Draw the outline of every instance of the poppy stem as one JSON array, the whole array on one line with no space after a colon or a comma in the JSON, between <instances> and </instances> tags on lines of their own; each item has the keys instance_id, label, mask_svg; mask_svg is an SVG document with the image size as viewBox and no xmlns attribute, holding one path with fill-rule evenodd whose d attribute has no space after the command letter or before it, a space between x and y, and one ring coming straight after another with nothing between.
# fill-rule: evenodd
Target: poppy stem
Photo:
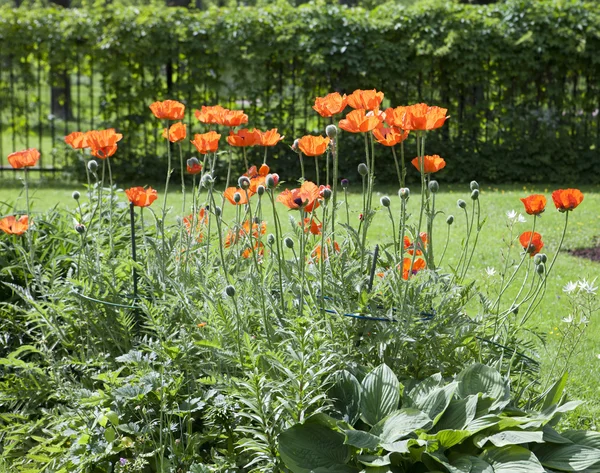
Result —
<instances>
[{"instance_id":1,"label":"poppy stem","mask_svg":"<svg viewBox=\"0 0 600 473\"><path fill-rule=\"evenodd\" d=\"M414 249L408 273L408 278L412 277L412 269L414 265L417 254L417 239L420 239L423 217L426 204L425 201L425 192L426 188L424 167L425 137L425 133L424 131L420 138L420 150L419 147L419 137L417 133L417 144L419 159L419 166L421 178L421 202L419 220L416 235L414 235Z\"/></svg>"},{"instance_id":2,"label":"poppy stem","mask_svg":"<svg viewBox=\"0 0 600 473\"><path fill-rule=\"evenodd\" d=\"M265 146L263 161L263 164L266 164L268 152L268 147Z\"/></svg>"},{"instance_id":3,"label":"poppy stem","mask_svg":"<svg viewBox=\"0 0 600 473\"><path fill-rule=\"evenodd\" d=\"M130 202L130 214L131 236L132 259L134 263L133 272L133 296L134 304L138 297L138 276L137 271L135 265L137 262L136 245L135 228L135 219L134 206L133 202Z\"/></svg>"},{"instance_id":4,"label":"poppy stem","mask_svg":"<svg viewBox=\"0 0 600 473\"><path fill-rule=\"evenodd\" d=\"M347 220L347 224L348 226L350 225L349 220L349 210L348 195L348 191L346 187L344 190L344 192L345 204ZM334 200L335 198L335 192L334 195ZM335 208L335 204L334 202L334 206Z\"/></svg>"},{"instance_id":5,"label":"poppy stem","mask_svg":"<svg viewBox=\"0 0 600 473\"><path fill-rule=\"evenodd\" d=\"M400 188L404 188L403 183L402 175L400 169L398 159L395 150L394 146L391 147L391 148L394 160L398 178Z\"/></svg>"},{"instance_id":6,"label":"poppy stem","mask_svg":"<svg viewBox=\"0 0 600 473\"><path fill-rule=\"evenodd\" d=\"M185 215L186 211L186 200L185 177L185 169L184 164L183 153L182 149L181 142L178 142L180 158L181 180L183 200L182 207L182 217Z\"/></svg>"},{"instance_id":7,"label":"poppy stem","mask_svg":"<svg viewBox=\"0 0 600 473\"><path fill-rule=\"evenodd\" d=\"M167 151L167 156L168 162L166 179L163 203L161 224L160 226L162 242L162 277L164 283L166 272L166 262L167 258L166 251L166 242L165 227L166 215L168 192L170 177L172 171L171 150L170 141L166 139ZM169 127L169 122L167 119L166 125L167 131Z\"/></svg>"},{"instance_id":8,"label":"poppy stem","mask_svg":"<svg viewBox=\"0 0 600 473\"><path fill-rule=\"evenodd\" d=\"M448 230L447 231L447 236L446 240L442 254L438 263L438 266L441 267L445 255L447 250L450 236L450 229L452 225L447 225Z\"/></svg>"},{"instance_id":9,"label":"poppy stem","mask_svg":"<svg viewBox=\"0 0 600 473\"><path fill-rule=\"evenodd\" d=\"M242 149L244 162L245 168L245 172L247 172L249 168L248 165L246 150L246 146L243 146Z\"/></svg>"},{"instance_id":10,"label":"poppy stem","mask_svg":"<svg viewBox=\"0 0 600 473\"><path fill-rule=\"evenodd\" d=\"M407 170L406 172L405 162L405 158L404 141L402 141L401 144L401 184L400 182L401 187L405 187L405 181Z\"/></svg>"},{"instance_id":11,"label":"poppy stem","mask_svg":"<svg viewBox=\"0 0 600 473\"><path fill-rule=\"evenodd\" d=\"M316 183L318 187L320 185L319 172L319 165L317 156L314 157L315 161L316 179Z\"/></svg>"},{"instance_id":12,"label":"poppy stem","mask_svg":"<svg viewBox=\"0 0 600 473\"><path fill-rule=\"evenodd\" d=\"M269 197L271 201L273 211L275 227L276 244L277 248L278 272L278 279L279 285L281 310L282 316L285 312L284 297L283 291L282 272L282 261L283 253L281 245L280 232L280 224L277 212L275 205L275 201L273 193L273 189L269 189Z\"/></svg>"},{"instance_id":13,"label":"poppy stem","mask_svg":"<svg viewBox=\"0 0 600 473\"><path fill-rule=\"evenodd\" d=\"M300 151L299 155L299 159L301 168L301 177L303 183L305 180L305 176L303 160L302 154Z\"/></svg>"},{"instance_id":14,"label":"poppy stem","mask_svg":"<svg viewBox=\"0 0 600 473\"><path fill-rule=\"evenodd\" d=\"M331 143L333 159L333 165L332 188L332 212L331 216L332 234L332 239L335 243L335 227L337 204L337 195L338 173L338 142L339 130Z\"/></svg>"}]
</instances>

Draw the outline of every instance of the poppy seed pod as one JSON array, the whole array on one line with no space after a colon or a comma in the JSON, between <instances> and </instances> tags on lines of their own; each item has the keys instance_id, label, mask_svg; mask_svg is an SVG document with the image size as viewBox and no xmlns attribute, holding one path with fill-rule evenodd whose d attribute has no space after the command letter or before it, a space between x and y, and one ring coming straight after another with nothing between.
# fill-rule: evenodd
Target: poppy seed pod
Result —
<instances>
[{"instance_id":1,"label":"poppy seed pod","mask_svg":"<svg viewBox=\"0 0 600 473\"><path fill-rule=\"evenodd\" d=\"M80 197L80 193L78 191L74 191L72 194L72 198L77 201Z\"/></svg>"},{"instance_id":2,"label":"poppy seed pod","mask_svg":"<svg viewBox=\"0 0 600 473\"><path fill-rule=\"evenodd\" d=\"M286 237L284 240L284 243L287 248L292 249L294 246L294 242L290 237Z\"/></svg>"},{"instance_id":3,"label":"poppy seed pod","mask_svg":"<svg viewBox=\"0 0 600 473\"><path fill-rule=\"evenodd\" d=\"M228 285L225 289L225 291L226 295L230 297L234 297L236 293L236 292L235 288L231 285Z\"/></svg>"},{"instance_id":4,"label":"poppy seed pod","mask_svg":"<svg viewBox=\"0 0 600 473\"><path fill-rule=\"evenodd\" d=\"M332 193L331 189L327 188L324 188L322 192L322 196L325 200L329 200L331 198L332 194Z\"/></svg>"},{"instance_id":5,"label":"poppy seed pod","mask_svg":"<svg viewBox=\"0 0 600 473\"><path fill-rule=\"evenodd\" d=\"M448 225L452 225L454 221L454 217L453 215L449 215L446 220L446 222Z\"/></svg>"},{"instance_id":6,"label":"poppy seed pod","mask_svg":"<svg viewBox=\"0 0 600 473\"><path fill-rule=\"evenodd\" d=\"M478 189L474 189L471 194L471 199L473 200L477 200L479 196L479 191Z\"/></svg>"},{"instance_id":7,"label":"poppy seed pod","mask_svg":"<svg viewBox=\"0 0 600 473\"><path fill-rule=\"evenodd\" d=\"M82 235L83 234L85 233L85 226L82 224L76 224L75 227L76 232Z\"/></svg>"},{"instance_id":8,"label":"poppy seed pod","mask_svg":"<svg viewBox=\"0 0 600 473\"><path fill-rule=\"evenodd\" d=\"M383 196L382 198L381 196L380 202L382 206L387 208L390 207L391 202L389 197L387 196Z\"/></svg>"},{"instance_id":9,"label":"poppy seed pod","mask_svg":"<svg viewBox=\"0 0 600 473\"><path fill-rule=\"evenodd\" d=\"M432 180L431 182L430 180L428 187L430 191L430 192L434 194L438 192L439 188L439 184L436 180Z\"/></svg>"},{"instance_id":10,"label":"poppy seed pod","mask_svg":"<svg viewBox=\"0 0 600 473\"><path fill-rule=\"evenodd\" d=\"M222 213L222 211L221 207L217 206L216 205L214 213L218 217L220 217Z\"/></svg>"},{"instance_id":11,"label":"poppy seed pod","mask_svg":"<svg viewBox=\"0 0 600 473\"><path fill-rule=\"evenodd\" d=\"M265 192L266 189L265 188L263 185L259 185L257 188L257 194L260 196L262 196Z\"/></svg>"},{"instance_id":12,"label":"poppy seed pod","mask_svg":"<svg viewBox=\"0 0 600 473\"><path fill-rule=\"evenodd\" d=\"M234 201L237 205L241 200L241 194L239 192L235 192L233 196Z\"/></svg>"},{"instance_id":13,"label":"poppy seed pod","mask_svg":"<svg viewBox=\"0 0 600 473\"><path fill-rule=\"evenodd\" d=\"M367 175L369 171L367 165L364 163L360 163L358 166L358 172L361 176L365 176Z\"/></svg>"},{"instance_id":14,"label":"poppy seed pod","mask_svg":"<svg viewBox=\"0 0 600 473\"><path fill-rule=\"evenodd\" d=\"M337 127L334 125L331 124L327 126L325 130L328 137L333 140L337 135Z\"/></svg>"},{"instance_id":15,"label":"poppy seed pod","mask_svg":"<svg viewBox=\"0 0 600 473\"><path fill-rule=\"evenodd\" d=\"M477 189L477 190L479 189L479 185L477 181L473 180L470 184L470 190L473 191Z\"/></svg>"},{"instance_id":16,"label":"poppy seed pod","mask_svg":"<svg viewBox=\"0 0 600 473\"><path fill-rule=\"evenodd\" d=\"M408 199L410 195L410 191L409 188L400 188L398 192L399 197L403 200L407 200Z\"/></svg>"},{"instance_id":17,"label":"poppy seed pod","mask_svg":"<svg viewBox=\"0 0 600 473\"><path fill-rule=\"evenodd\" d=\"M545 272L545 264L543 263L539 263L541 264L536 265L535 270L536 268L536 272L540 275L543 275Z\"/></svg>"},{"instance_id":18,"label":"poppy seed pod","mask_svg":"<svg viewBox=\"0 0 600 473\"><path fill-rule=\"evenodd\" d=\"M245 190L247 190L250 186L250 180L249 178L245 176L241 176L238 180L238 183L239 187Z\"/></svg>"},{"instance_id":19,"label":"poppy seed pod","mask_svg":"<svg viewBox=\"0 0 600 473\"><path fill-rule=\"evenodd\" d=\"M349 185L349 180L345 178L341 180L341 184L342 188L347 189Z\"/></svg>"},{"instance_id":20,"label":"poppy seed pod","mask_svg":"<svg viewBox=\"0 0 600 473\"><path fill-rule=\"evenodd\" d=\"M267 242L270 246L274 245L275 241L275 236L273 234L269 234L267 237Z\"/></svg>"},{"instance_id":21,"label":"poppy seed pod","mask_svg":"<svg viewBox=\"0 0 600 473\"><path fill-rule=\"evenodd\" d=\"M94 160L90 160L87 165L89 171L93 173L95 173L98 167L98 163Z\"/></svg>"},{"instance_id":22,"label":"poppy seed pod","mask_svg":"<svg viewBox=\"0 0 600 473\"><path fill-rule=\"evenodd\" d=\"M459 208L464 209L465 209L467 205L465 201L462 199L458 199L457 204Z\"/></svg>"}]
</instances>

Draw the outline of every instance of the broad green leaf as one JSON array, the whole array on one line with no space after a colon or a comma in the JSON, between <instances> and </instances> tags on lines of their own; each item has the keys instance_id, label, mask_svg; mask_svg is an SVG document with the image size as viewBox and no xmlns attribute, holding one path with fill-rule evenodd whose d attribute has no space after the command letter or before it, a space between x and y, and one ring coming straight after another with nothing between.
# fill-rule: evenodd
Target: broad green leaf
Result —
<instances>
[{"instance_id":1,"label":"broad green leaf","mask_svg":"<svg viewBox=\"0 0 600 473\"><path fill-rule=\"evenodd\" d=\"M413 400L414 406L429 416L432 419L434 426L439 420L450 403L457 387L457 383L451 383L443 387L430 390L427 395L421 396L417 399Z\"/></svg>"},{"instance_id":2,"label":"broad green leaf","mask_svg":"<svg viewBox=\"0 0 600 473\"><path fill-rule=\"evenodd\" d=\"M543 438L544 442L551 443L564 444L577 443L581 444L584 442L573 442L568 438L564 436L559 434L550 426L547 425L543 427ZM592 446L594 445L589 445ZM600 434L599 435L600 438Z\"/></svg>"},{"instance_id":3,"label":"broad green leaf","mask_svg":"<svg viewBox=\"0 0 600 473\"><path fill-rule=\"evenodd\" d=\"M381 443L381 447L387 451L401 454L410 452L410 447L415 446L415 445L420 447L426 445L427 442L421 439L408 439L390 443Z\"/></svg>"},{"instance_id":4,"label":"broad green leaf","mask_svg":"<svg viewBox=\"0 0 600 473\"><path fill-rule=\"evenodd\" d=\"M287 467L294 473L309 473L317 470L331 472L350 472L354 470L346 465L350 457L350 448L344 444L345 436L320 423L313 421L309 418L304 424L299 424L283 432L279 436L280 455Z\"/></svg>"},{"instance_id":5,"label":"broad green leaf","mask_svg":"<svg viewBox=\"0 0 600 473\"><path fill-rule=\"evenodd\" d=\"M510 396L510 390L508 384L496 370L486 365L480 364L473 364L464 370L458 375L457 380L459 384L457 392L460 397L464 398L470 395L482 393L495 400L498 405L506 401Z\"/></svg>"},{"instance_id":6,"label":"broad green leaf","mask_svg":"<svg viewBox=\"0 0 600 473\"><path fill-rule=\"evenodd\" d=\"M544 404L543 402L542 410L547 408L555 404L559 404L563 394L568 378L568 374L565 372L562 377L553 384L544 394Z\"/></svg>"},{"instance_id":7,"label":"broad green leaf","mask_svg":"<svg viewBox=\"0 0 600 473\"><path fill-rule=\"evenodd\" d=\"M477 457L471 456L463 456L461 455L451 462L452 466L466 473L494 473L492 466L483 460Z\"/></svg>"},{"instance_id":8,"label":"broad green leaf","mask_svg":"<svg viewBox=\"0 0 600 473\"><path fill-rule=\"evenodd\" d=\"M382 456L372 455L358 455L357 458L359 462L368 467L380 467L390 465L390 460L389 455Z\"/></svg>"},{"instance_id":9,"label":"broad green leaf","mask_svg":"<svg viewBox=\"0 0 600 473\"><path fill-rule=\"evenodd\" d=\"M492 447L485 450L480 456L481 459L493 466L494 473L545 473L544 469L534 454L525 448L515 445L503 447Z\"/></svg>"},{"instance_id":10,"label":"broad green leaf","mask_svg":"<svg viewBox=\"0 0 600 473\"><path fill-rule=\"evenodd\" d=\"M445 456L441 452L437 451L438 452L424 452L421 459L426 466L428 467L429 471L434 471L438 470L437 464L443 465L444 468L450 473L468 473L468 470L461 470L460 468L453 466Z\"/></svg>"},{"instance_id":11,"label":"broad green leaf","mask_svg":"<svg viewBox=\"0 0 600 473\"><path fill-rule=\"evenodd\" d=\"M444 382L441 374L437 373L427 378L415 386L409 393L410 406L407 407L417 406L419 401L425 398L434 390L443 386Z\"/></svg>"},{"instance_id":12,"label":"broad green leaf","mask_svg":"<svg viewBox=\"0 0 600 473\"><path fill-rule=\"evenodd\" d=\"M109 443L114 441L116 437L116 433L114 428L113 427L109 427L109 428L105 430L104 435L105 438Z\"/></svg>"},{"instance_id":13,"label":"broad green leaf","mask_svg":"<svg viewBox=\"0 0 600 473\"><path fill-rule=\"evenodd\" d=\"M367 375L362 382L361 411L361 419L372 427L397 409L400 400L399 383L395 375L389 367L383 363Z\"/></svg>"},{"instance_id":14,"label":"broad green leaf","mask_svg":"<svg viewBox=\"0 0 600 473\"><path fill-rule=\"evenodd\" d=\"M431 420L425 413L413 408L406 408L395 412L384 419L377 424L373 426L370 433L380 438L382 443L392 443L418 430L427 429L431 427Z\"/></svg>"},{"instance_id":15,"label":"broad green leaf","mask_svg":"<svg viewBox=\"0 0 600 473\"><path fill-rule=\"evenodd\" d=\"M354 375L346 370L343 370L335 374L335 383L329 391L328 395L333 401L334 407L339 414L341 419L351 425L355 424L360 415L361 388L360 384Z\"/></svg>"},{"instance_id":16,"label":"broad green leaf","mask_svg":"<svg viewBox=\"0 0 600 473\"><path fill-rule=\"evenodd\" d=\"M371 449L376 449L380 442L379 438L367 432L356 430L349 430L344 431L346 437L344 443L358 448Z\"/></svg>"},{"instance_id":17,"label":"broad green leaf","mask_svg":"<svg viewBox=\"0 0 600 473\"><path fill-rule=\"evenodd\" d=\"M491 415L488 415L475 419L468 424L465 430L469 430L474 433L479 431L496 425L500 423L503 418L497 416Z\"/></svg>"},{"instance_id":18,"label":"broad green leaf","mask_svg":"<svg viewBox=\"0 0 600 473\"><path fill-rule=\"evenodd\" d=\"M561 445L544 445L535 449L535 453L540 462L546 467L566 471L574 472L581 471L592 466L596 463L600 462L600 450L598 449L582 445L570 444L565 444Z\"/></svg>"},{"instance_id":19,"label":"broad green leaf","mask_svg":"<svg viewBox=\"0 0 600 473\"><path fill-rule=\"evenodd\" d=\"M446 448L449 448L462 442L466 439L472 436L474 432L467 430L443 430L431 435L422 434L420 438L424 440L431 441L437 440L439 444Z\"/></svg>"},{"instance_id":20,"label":"broad green leaf","mask_svg":"<svg viewBox=\"0 0 600 473\"><path fill-rule=\"evenodd\" d=\"M594 448L600 449L600 432L590 431L586 431L570 430L565 432L561 433L561 436L573 442L573 443L582 445Z\"/></svg>"},{"instance_id":21,"label":"broad green leaf","mask_svg":"<svg viewBox=\"0 0 600 473\"><path fill-rule=\"evenodd\" d=\"M456 429L460 430L464 429L475 417L477 407L478 397L477 395L471 395L463 399L454 399L452 400L435 426L435 431L444 430Z\"/></svg>"},{"instance_id":22,"label":"broad green leaf","mask_svg":"<svg viewBox=\"0 0 600 473\"><path fill-rule=\"evenodd\" d=\"M487 436L483 436L475 441L474 442L478 447L482 448L487 442L491 442L495 447L503 447L509 445L515 445L527 443L543 443L543 432L539 431L527 432L529 431L503 431L501 432Z\"/></svg>"}]
</instances>

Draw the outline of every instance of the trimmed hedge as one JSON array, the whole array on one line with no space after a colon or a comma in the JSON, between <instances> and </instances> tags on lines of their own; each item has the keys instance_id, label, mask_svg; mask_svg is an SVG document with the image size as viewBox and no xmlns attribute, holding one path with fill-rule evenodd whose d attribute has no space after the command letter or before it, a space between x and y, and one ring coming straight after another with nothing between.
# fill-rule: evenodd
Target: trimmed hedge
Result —
<instances>
[{"instance_id":1,"label":"trimmed hedge","mask_svg":"<svg viewBox=\"0 0 600 473\"><path fill-rule=\"evenodd\" d=\"M386 93L386 107L423 101L449 108L449 124L429 137L426 152L441 154L449 163L440 178L459 182L475 178L490 182L594 182L600 173L600 4L593 1L521 1L485 6L460 5L444 1L424 2L408 9L389 2L371 11L321 3L293 7L284 2L263 8L214 9L204 12L155 7L84 10L42 9L38 10L0 9L0 103L3 129L35 134L40 124L33 119L27 125L11 119L7 109L11 102L17 113L35 116L42 101L34 100L38 80L60 86L65 74L71 74L71 107L77 114L66 126L55 120L52 129L56 138L55 153L68 153L58 141L68 129L114 126L125 135L118 157L122 178L150 179L163 175L165 146L148 105L156 99L174 98L187 102L193 132L203 131L191 112L200 105L218 103L247 110L251 126L280 128L289 143L306 132L321 133L327 122L310 109L315 96L335 90L348 93L357 88L376 88ZM352 177L362 156L363 141L344 133L341 142L343 174ZM297 156L285 145L277 146L275 169L286 177L298 177ZM92 74L95 92L91 111L89 83L82 84L77 101L74 74L89 79ZM379 169L392 162L388 149L378 148ZM28 96L11 93L10 69L14 90L27 84ZM46 112L41 115L44 131L48 126ZM393 178L394 173L380 173L380 179Z\"/></svg>"}]
</instances>

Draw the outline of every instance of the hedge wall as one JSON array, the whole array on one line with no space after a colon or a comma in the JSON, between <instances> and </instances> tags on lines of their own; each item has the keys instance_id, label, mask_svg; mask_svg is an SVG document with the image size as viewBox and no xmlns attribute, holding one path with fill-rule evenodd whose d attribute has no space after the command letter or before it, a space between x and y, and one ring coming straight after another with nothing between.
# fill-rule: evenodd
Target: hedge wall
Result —
<instances>
[{"instance_id":1,"label":"hedge wall","mask_svg":"<svg viewBox=\"0 0 600 473\"><path fill-rule=\"evenodd\" d=\"M2 132L15 134L19 144L25 136L31 147L39 143L47 160L68 152L59 140L68 132L113 125L126 135L116 161L123 163L118 172L140 180L163 174L165 149L147 105L157 99L174 98L187 102L193 133L203 130L191 112L204 103L244 108L250 116L250 126L277 127L285 133L287 145L306 132L319 133L327 123L310 110L315 96L331 91L350 92L357 88L376 88L386 93L386 106L424 101L449 108L449 124L428 141L427 151L440 154L449 162L442 179L464 182L474 178L489 182L596 182L600 171L600 4L594 1L522 1L484 6L470 6L441 1L424 2L407 9L389 2L371 11L321 3L292 7L284 3L261 8L215 9L202 13L175 8L108 8L103 10L47 9L38 10L0 9L0 115ZM344 134L341 145L344 173L351 178L362 155L362 141ZM290 176L298 176L297 157L281 143L276 152L278 172ZM378 163L392 162L388 150L378 149ZM52 110L49 86L55 87ZM11 151L4 140L3 157ZM64 94L65 84L70 85L70 94ZM61 118L56 109L65 108Z\"/></svg>"}]
</instances>

